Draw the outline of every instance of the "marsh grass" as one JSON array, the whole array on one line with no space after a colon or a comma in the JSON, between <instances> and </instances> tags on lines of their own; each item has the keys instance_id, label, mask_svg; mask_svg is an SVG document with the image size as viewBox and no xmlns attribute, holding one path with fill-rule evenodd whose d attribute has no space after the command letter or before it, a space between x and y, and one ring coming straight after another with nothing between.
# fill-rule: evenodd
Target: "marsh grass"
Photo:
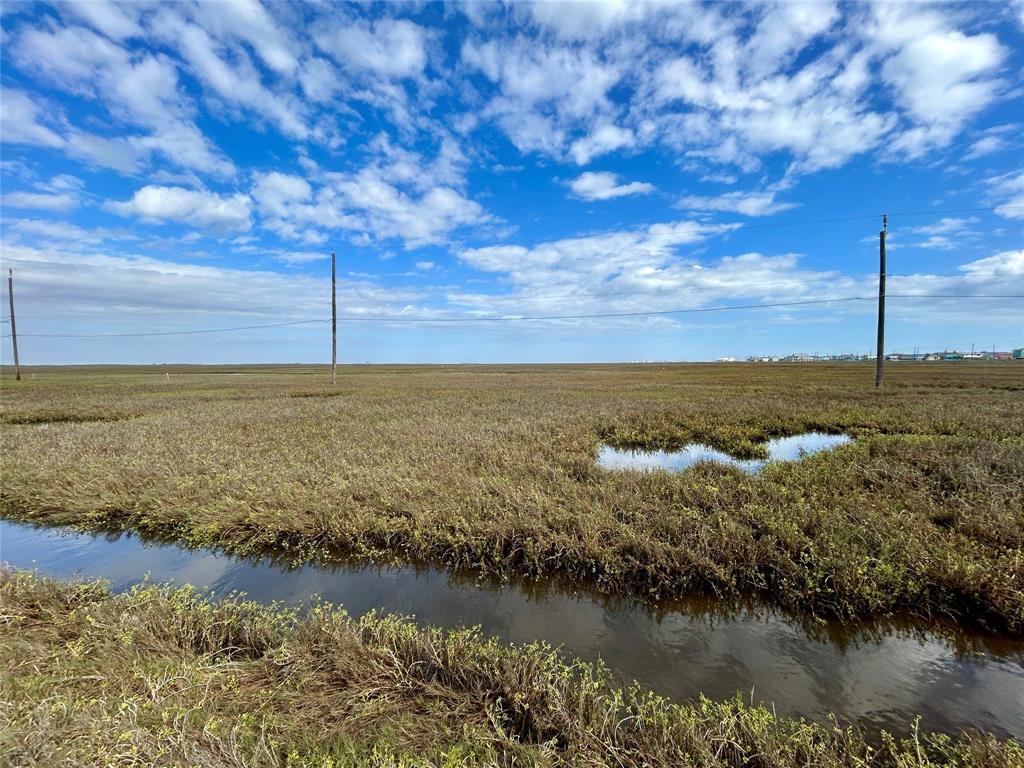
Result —
<instances>
[{"instance_id":1,"label":"marsh grass","mask_svg":"<svg viewBox=\"0 0 1024 768\"><path fill-rule=\"evenodd\" d=\"M616 688L603 668L566 660L545 645L507 646L471 630L449 631L418 627L404 619L370 615L356 621L332 606L319 604L303 615L230 597L215 600L190 588L143 586L114 596L100 583L60 583L23 572L1 571L0 580L0 762L26 766L306 766L322 768L345 766L756 766L763 768L874 766L966 766L1019 767L1024 759L1021 745L971 733L955 737L917 734L901 741L882 733L871 747L857 729L778 718L768 710L733 702L678 705L640 690Z\"/></svg>"},{"instance_id":2,"label":"marsh grass","mask_svg":"<svg viewBox=\"0 0 1024 768\"><path fill-rule=\"evenodd\" d=\"M17 386L3 378L0 514L36 522L135 530L242 554L276 550L295 562L339 556L432 563L499 577L561 578L654 601L696 592L725 596L758 594L786 607L828 616L855 617L898 612L947 616L1019 635L1024 628L1024 365L892 365L885 391L874 391L868 366L676 365L671 366L357 367L342 369L334 391L323 368L181 369L51 369L35 371ZM704 464L676 474L603 471L594 462L601 440L629 447L673 448L694 440L743 457L763 457L764 440L809 431L846 432L854 442L792 463L769 464L756 478L724 465ZM132 420L35 425L10 423L41 413L138 413Z\"/></svg>"}]
</instances>

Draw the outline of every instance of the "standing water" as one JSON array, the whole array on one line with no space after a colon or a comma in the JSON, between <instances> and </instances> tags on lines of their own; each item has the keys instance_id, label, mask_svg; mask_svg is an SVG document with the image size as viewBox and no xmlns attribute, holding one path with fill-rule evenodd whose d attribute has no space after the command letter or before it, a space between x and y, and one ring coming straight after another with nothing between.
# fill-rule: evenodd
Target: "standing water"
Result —
<instances>
[{"instance_id":1,"label":"standing water","mask_svg":"<svg viewBox=\"0 0 1024 768\"><path fill-rule=\"evenodd\" d=\"M952 732L975 727L1005 737L1024 738L1024 642L946 628L938 635L931 624L891 621L854 624L819 623L810 635L801 621L761 604L728 609L709 599L684 601L656 611L629 599L609 601L555 586L483 585L436 570L405 567L336 567L308 565L292 569L281 567L268 558L243 560L218 553L144 542L135 536L68 533L0 520L0 560L15 568L33 568L50 577L106 578L119 591L147 577L152 581L190 583L222 594L239 589L255 600L303 604L315 594L342 605L355 617L372 609L414 615L418 621L444 627L480 625L485 633L516 643L544 640L586 660L603 659L623 685L634 680L679 702L695 701L701 693L716 701L736 695L771 706L781 715L822 721L833 711L843 724L853 722L906 734L914 716L921 715L921 729Z\"/></svg>"},{"instance_id":2,"label":"standing water","mask_svg":"<svg viewBox=\"0 0 1024 768\"><path fill-rule=\"evenodd\" d=\"M647 471L658 469L680 471L702 461L711 461L733 465L748 473L758 473L767 462L759 459L742 460L703 444L694 443L674 452L619 449L606 445L602 446L598 458L598 463L602 468L619 470L628 469ZM812 432L800 435L770 440L765 444L770 458L766 461L794 461L811 454L847 443L851 438L845 435L834 435Z\"/></svg>"}]
</instances>

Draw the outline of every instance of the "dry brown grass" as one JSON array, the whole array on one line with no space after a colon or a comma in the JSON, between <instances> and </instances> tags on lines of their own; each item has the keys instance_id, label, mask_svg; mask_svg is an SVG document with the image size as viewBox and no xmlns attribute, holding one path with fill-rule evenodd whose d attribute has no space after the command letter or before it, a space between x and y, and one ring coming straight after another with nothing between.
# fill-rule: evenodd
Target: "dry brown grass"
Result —
<instances>
[{"instance_id":1,"label":"dry brown grass","mask_svg":"<svg viewBox=\"0 0 1024 768\"><path fill-rule=\"evenodd\" d=\"M18 571L0 575L0 764L24 766L199 766L340 768L344 766L563 766L812 768L963 767L1020 768L1024 761L1021 745L978 735L917 735L900 742L884 734L873 749L856 730L779 719L767 710L730 702L680 706L640 691L615 689L603 671L581 663L567 664L545 646L508 647L466 631L422 629L400 619L368 617L356 621L325 605L302 617L234 599L213 602L190 590L148 587L112 597L99 583L61 584Z\"/></svg>"},{"instance_id":2,"label":"dry brown grass","mask_svg":"<svg viewBox=\"0 0 1024 768\"><path fill-rule=\"evenodd\" d=\"M1016 633L1024 632L1024 364L892 365L885 391L876 392L868 366L810 365L541 366L345 368L333 390L323 368L233 369L252 375L234 376L207 369L166 369L31 369L20 386L3 379L0 513L12 518L139 529L199 545L219 545L238 552L286 548L297 559L346 555L428 561L506 575L563 577L656 600L688 592L759 593L787 606L846 617L898 611L952 616ZM696 439L739 454L757 454L759 440L811 430L851 432L857 441L798 463L772 465L758 478L715 464L677 474L604 472L593 461L601 438L625 445L672 446ZM125 419L75 422L75 414Z\"/></svg>"}]
</instances>

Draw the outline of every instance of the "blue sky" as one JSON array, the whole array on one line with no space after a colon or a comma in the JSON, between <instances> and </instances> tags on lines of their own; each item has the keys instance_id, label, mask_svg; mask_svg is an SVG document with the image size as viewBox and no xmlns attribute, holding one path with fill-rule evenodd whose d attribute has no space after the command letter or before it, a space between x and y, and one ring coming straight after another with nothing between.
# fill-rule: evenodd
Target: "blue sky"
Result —
<instances>
[{"instance_id":1,"label":"blue sky","mask_svg":"<svg viewBox=\"0 0 1024 768\"><path fill-rule=\"evenodd\" d=\"M125 337L112 335L258 326L329 318L330 249L338 250L340 359L346 362L456 362L690 360L789 352L869 352L874 346L874 303L844 300L876 293L878 213L890 212L888 350L1024 346L1024 301L1003 297L1024 294L1024 4L814 3L757 4L583 3L311 5L226 1L211 3L4 3L2 21L2 261L14 271L21 355L24 363L278 362L330 360L326 322L206 334ZM654 314L752 304L789 304L775 308Z\"/></svg>"}]
</instances>

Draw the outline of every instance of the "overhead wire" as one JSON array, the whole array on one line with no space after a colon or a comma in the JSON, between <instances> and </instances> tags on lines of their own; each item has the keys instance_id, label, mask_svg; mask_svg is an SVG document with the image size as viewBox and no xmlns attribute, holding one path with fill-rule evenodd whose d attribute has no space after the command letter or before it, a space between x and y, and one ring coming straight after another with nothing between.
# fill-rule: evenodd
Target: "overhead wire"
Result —
<instances>
[{"instance_id":1,"label":"overhead wire","mask_svg":"<svg viewBox=\"0 0 1024 768\"><path fill-rule=\"evenodd\" d=\"M377 317L365 316L339 316L339 322L396 323L462 323L539 321L638 317L709 313L733 311L810 306L876 300L877 296L850 296L808 300L645 311L637 312L614 312L508 316L413 317L405 316ZM187 335L228 332L317 324L330 322L329 318L292 321L279 323L189 330L101 334L49 334L27 333L18 336L36 338L131 338ZM1024 294L887 294L886 299L965 299L969 300L986 299L1024 299Z\"/></svg>"}]
</instances>

